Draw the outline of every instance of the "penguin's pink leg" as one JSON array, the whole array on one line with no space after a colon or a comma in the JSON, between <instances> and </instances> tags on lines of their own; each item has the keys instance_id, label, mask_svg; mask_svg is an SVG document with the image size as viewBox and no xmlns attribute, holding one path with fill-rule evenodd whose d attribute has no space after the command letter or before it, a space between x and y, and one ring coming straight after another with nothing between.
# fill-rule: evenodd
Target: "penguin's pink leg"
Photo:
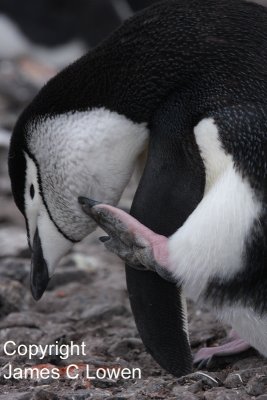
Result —
<instances>
[{"instance_id":1,"label":"penguin's pink leg","mask_svg":"<svg viewBox=\"0 0 267 400\"><path fill-rule=\"evenodd\" d=\"M223 345L216 347L209 347L211 348L206 347L201 349L195 354L194 359L194 363L199 369L204 367L208 367L216 357L224 357L236 355L251 349L250 344L244 340L240 338L236 331L232 330L228 337L230 341Z\"/></svg>"},{"instance_id":2,"label":"penguin's pink leg","mask_svg":"<svg viewBox=\"0 0 267 400\"><path fill-rule=\"evenodd\" d=\"M82 197L79 201L85 213L94 219L97 223L109 236L100 238L101 241L105 244L106 248L116 254L121 258L129 265L135 268L140 268L140 265L156 272L165 279L171 281L175 281L171 273L168 269L168 255L167 238L152 231L146 227L134 218L125 212L115 207L93 201L89 199Z\"/></svg>"}]
</instances>

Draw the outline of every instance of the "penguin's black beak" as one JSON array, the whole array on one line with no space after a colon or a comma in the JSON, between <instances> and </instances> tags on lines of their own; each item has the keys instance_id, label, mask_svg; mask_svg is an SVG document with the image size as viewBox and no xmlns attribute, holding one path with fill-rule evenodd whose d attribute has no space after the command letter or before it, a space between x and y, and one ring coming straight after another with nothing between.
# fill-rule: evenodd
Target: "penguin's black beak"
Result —
<instances>
[{"instance_id":1,"label":"penguin's black beak","mask_svg":"<svg viewBox=\"0 0 267 400\"><path fill-rule=\"evenodd\" d=\"M44 258L40 239L38 229L36 229L33 242L31 271L31 275L30 280L32 296L36 301L40 299L46 289L49 282L49 276L47 264Z\"/></svg>"}]
</instances>

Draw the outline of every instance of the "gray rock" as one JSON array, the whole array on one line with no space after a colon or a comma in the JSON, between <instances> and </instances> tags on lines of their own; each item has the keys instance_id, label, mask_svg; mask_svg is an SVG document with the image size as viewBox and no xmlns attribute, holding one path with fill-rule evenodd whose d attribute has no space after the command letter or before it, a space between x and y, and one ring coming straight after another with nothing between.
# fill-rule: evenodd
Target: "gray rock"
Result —
<instances>
[{"instance_id":1,"label":"gray rock","mask_svg":"<svg viewBox=\"0 0 267 400\"><path fill-rule=\"evenodd\" d=\"M193 393L186 388L187 387L179 386L177 385L176 387L175 385L172 391L172 395L176 396L175 397L175 399L180 400L180 399L182 400L186 399L187 400L196 400L198 397Z\"/></svg>"},{"instance_id":2,"label":"gray rock","mask_svg":"<svg viewBox=\"0 0 267 400\"><path fill-rule=\"evenodd\" d=\"M206 400L251 400L251 397L247 395L244 391L240 390L234 390L222 388L213 388L211 391L205 392L203 399Z\"/></svg>"},{"instance_id":3,"label":"gray rock","mask_svg":"<svg viewBox=\"0 0 267 400\"><path fill-rule=\"evenodd\" d=\"M124 356L125 354L134 350L137 351L143 350L144 346L141 340L136 338L126 338L128 339L123 339L119 342L116 343L112 346L111 346L109 350L110 354L113 354L117 356Z\"/></svg>"},{"instance_id":4,"label":"gray rock","mask_svg":"<svg viewBox=\"0 0 267 400\"><path fill-rule=\"evenodd\" d=\"M19 282L15 281L5 278L1 278L0 283L0 318L21 309L23 304L22 300L24 297L25 289Z\"/></svg>"},{"instance_id":5,"label":"gray rock","mask_svg":"<svg viewBox=\"0 0 267 400\"><path fill-rule=\"evenodd\" d=\"M227 377L224 382L225 387L228 388L236 388L242 386L244 386L244 383L241 376L238 372L238 371L235 373L230 373Z\"/></svg>"},{"instance_id":6,"label":"gray rock","mask_svg":"<svg viewBox=\"0 0 267 400\"><path fill-rule=\"evenodd\" d=\"M197 382L189 386L188 389L190 392L195 394L201 392L203 388L203 383L204 382L201 381Z\"/></svg>"},{"instance_id":7,"label":"gray rock","mask_svg":"<svg viewBox=\"0 0 267 400\"><path fill-rule=\"evenodd\" d=\"M66 394L64 396L64 400L85 400L89 399L98 400L103 400L108 398L109 396L110 398L111 393L110 391L104 390L97 388L95 388L91 390L83 390Z\"/></svg>"},{"instance_id":8,"label":"gray rock","mask_svg":"<svg viewBox=\"0 0 267 400\"><path fill-rule=\"evenodd\" d=\"M185 392L181 392L181 393L176 395L175 398L177 400L198 400L199 398L195 395L194 394L187 391L183 391Z\"/></svg>"},{"instance_id":9,"label":"gray rock","mask_svg":"<svg viewBox=\"0 0 267 400\"><path fill-rule=\"evenodd\" d=\"M267 366L261 366L263 367L255 368L250 368L238 371L237 372L240 376L243 382L246 384L250 379L255 377L256 376L263 376L267 375Z\"/></svg>"},{"instance_id":10,"label":"gray rock","mask_svg":"<svg viewBox=\"0 0 267 400\"><path fill-rule=\"evenodd\" d=\"M31 400L31 394L28 393L30 392L21 392L19 393L10 393L2 395L0 395L0 400Z\"/></svg>"},{"instance_id":11,"label":"gray rock","mask_svg":"<svg viewBox=\"0 0 267 400\"><path fill-rule=\"evenodd\" d=\"M92 395L91 391L87 390L80 390L67 394L64 395L64 400L81 400L94 399L93 395Z\"/></svg>"},{"instance_id":12,"label":"gray rock","mask_svg":"<svg viewBox=\"0 0 267 400\"><path fill-rule=\"evenodd\" d=\"M23 344L27 345L30 344L39 343L43 335L41 331L37 329L32 329L24 327L14 327L7 329L0 329L0 353L4 355L3 347L6 341L11 340L18 344ZM27 355L16 355L12 356L6 356L6 363L12 361L20 364L24 363L28 361Z\"/></svg>"},{"instance_id":13,"label":"gray rock","mask_svg":"<svg viewBox=\"0 0 267 400\"><path fill-rule=\"evenodd\" d=\"M37 390L32 394L31 399L32 400L59 400L59 397L55 393L42 389L38 390Z\"/></svg>"},{"instance_id":14,"label":"gray rock","mask_svg":"<svg viewBox=\"0 0 267 400\"><path fill-rule=\"evenodd\" d=\"M128 309L123 305L119 304L115 305L108 304L105 304L101 305L97 305L90 309L85 310L82 314L80 318L86 319L87 322L93 322L95 323L100 321L104 319L108 320L114 316L121 315L128 315L129 313Z\"/></svg>"},{"instance_id":15,"label":"gray rock","mask_svg":"<svg viewBox=\"0 0 267 400\"><path fill-rule=\"evenodd\" d=\"M80 282L84 284L88 284L93 281L94 274L91 274L86 271L80 270L78 270L74 268L69 268L63 269L63 268L55 274L51 279L48 286L47 290L53 290L53 289L67 284L71 282Z\"/></svg>"},{"instance_id":16,"label":"gray rock","mask_svg":"<svg viewBox=\"0 0 267 400\"><path fill-rule=\"evenodd\" d=\"M11 227L2 227L0 231L0 258L13 256L18 257L30 257L30 251L28 247L27 239L25 230L19 228Z\"/></svg>"},{"instance_id":17,"label":"gray rock","mask_svg":"<svg viewBox=\"0 0 267 400\"><path fill-rule=\"evenodd\" d=\"M246 389L247 393L253 396L258 396L267 393L267 376L259 376L257 375L252 378L251 378L246 386Z\"/></svg>"},{"instance_id":18,"label":"gray rock","mask_svg":"<svg viewBox=\"0 0 267 400\"><path fill-rule=\"evenodd\" d=\"M232 368L233 366L233 370L242 370L242 371L254 369L255 367L259 368L260 367L264 367L264 365L266 365L267 360L263 357L258 354L251 357L248 357L244 359L241 359L233 363Z\"/></svg>"},{"instance_id":19,"label":"gray rock","mask_svg":"<svg viewBox=\"0 0 267 400\"><path fill-rule=\"evenodd\" d=\"M203 387L207 388L211 388L216 387L221 385L221 381L220 380L215 373L209 372L198 371L191 374L190 374L178 379L178 381L181 385L190 384L194 382L202 382Z\"/></svg>"},{"instance_id":20,"label":"gray rock","mask_svg":"<svg viewBox=\"0 0 267 400\"><path fill-rule=\"evenodd\" d=\"M0 261L0 274L1 280L3 276L4 277L21 282L22 283L29 283L30 269L30 261L29 259L19 258L6 258Z\"/></svg>"}]
</instances>

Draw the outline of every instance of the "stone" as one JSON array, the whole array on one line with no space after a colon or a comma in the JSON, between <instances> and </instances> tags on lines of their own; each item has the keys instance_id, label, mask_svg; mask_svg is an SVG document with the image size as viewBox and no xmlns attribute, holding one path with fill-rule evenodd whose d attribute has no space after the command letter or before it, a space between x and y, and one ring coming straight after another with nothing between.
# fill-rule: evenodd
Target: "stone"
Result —
<instances>
[{"instance_id":1,"label":"stone","mask_svg":"<svg viewBox=\"0 0 267 400\"><path fill-rule=\"evenodd\" d=\"M2 227L0 231L0 258L13 256L18 257L30 257L30 252L27 241L26 231L19 228L6 226L8 227Z\"/></svg>"},{"instance_id":2,"label":"stone","mask_svg":"<svg viewBox=\"0 0 267 400\"><path fill-rule=\"evenodd\" d=\"M106 320L111 318L115 315L127 315L128 313L128 309L123 305L118 304L113 305L102 304L104 305L97 305L90 309L85 310L80 317L85 319L89 322L98 322L101 320L106 319Z\"/></svg>"},{"instance_id":3,"label":"stone","mask_svg":"<svg viewBox=\"0 0 267 400\"><path fill-rule=\"evenodd\" d=\"M213 388L212 390L204 393L204 395L203 400L251 400L251 397L246 394L245 391L228 389L222 388Z\"/></svg>"},{"instance_id":4,"label":"stone","mask_svg":"<svg viewBox=\"0 0 267 400\"><path fill-rule=\"evenodd\" d=\"M143 350L144 345L143 344L141 340L136 338L126 338L128 339L123 339L119 342L116 343L112 346L111 346L109 350L110 354L113 354L117 356L124 356L125 354L134 350L137 351Z\"/></svg>"},{"instance_id":5,"label":"stone","mask_svg":"<svg viewBox=\"0 0 267 400\"><path fill-rule=\"evenodd\" d=\"M29 259L21 258L15 258L9 257L2 260L1 259L0 266L0 277L8 278L28 285L29 282L30 270L31 263Z\"/></svg>"},{"instance_id":6,"label":"stone","mask_svg":"<svg viewBox=\"0 0 267 400\"><path fill-rule=\"evenodd\" d=\"M0 317L5 316L13 312L20 310L23 304L21 300L23 299L25 289L19 282L15 281L5 278L1 278L0 283Z\"/></svg>"},{"instance_id":7,"label":"stone","mask_svg":"<svg viewBox=\"0 0 267 400\"><path fill-rule=\"evenodd\" d=\"M225 387L228 388L236 388L242 386L244 386L244 383L241 376L238 372L234 373L230 373L227 377L224 382Z\"/></svg>"},{"instance_id":8,"label":"stone","mask_svg":"<svg viewBox=\"0 0 267 400\"><path fill-rule=\"evenodd\" d=\"M198 400L198 397L192 393L190 392L185 391L181 393L176 395L175 398L177 400Z\"/></svg>"},{"instance_id":9,"label":"stone","mask_svg":"<svg viewBox=\"0 0 267 400\"><path fill-rule=\"evenodd\" d=\"M267 393L267 376L261 376L257 375L251 378L246 386L246 389L247 393L253 396L258 396Z\"/></svg>"},{"instance_id":10,"label":"stone","mask_svg":"<svg viewBox=\"0 0 267 400\"><path fill-rule=\"evenodd\" d=\"M221 384L220 380L216 375L215 373L209 372L198 371L191 374L189 374L183 377L178 379L178 382L182 385L189 384L193 382L197 382L201 380L203 387L208 387L210 388L219 386Z\"/></svg>"},{"instance_id":11,"label":"stone","mask_svg":"<svg viewBox=\"0 0 267 400\"><path fill-rule=\"evenodd\" d=\"M0 400L31 400L31 394L28 392L20 392L16 393L7 393L3 395L0 395Z\"/></svg>"},{"instance_id":12,"label":"stone","mask_svg":"<svg viewBox=\"0 0 267 400\"><path fill-rule=\"evenodd\" d=\"M62 268L62 269L56 272L56 273L51 279L48 286L47 290L53 290L53 289L71 282L80 282L84 284L89 284L93 279L94 274L91 274L86 271L82 270L78 270L74 268L68 268L66 269Z\"/></svg>"},{"instance_id":13,"label":"stone","mask_svg":"<svg viewBox=\"0 0 267 400\"><path fill-rule=\"evenodd\" d=\"M31 398L31 400L59 400L59 397L54 393L47 390L41 389L40 390L36 390L33 394Z\"/></svg>"}]
</instances>

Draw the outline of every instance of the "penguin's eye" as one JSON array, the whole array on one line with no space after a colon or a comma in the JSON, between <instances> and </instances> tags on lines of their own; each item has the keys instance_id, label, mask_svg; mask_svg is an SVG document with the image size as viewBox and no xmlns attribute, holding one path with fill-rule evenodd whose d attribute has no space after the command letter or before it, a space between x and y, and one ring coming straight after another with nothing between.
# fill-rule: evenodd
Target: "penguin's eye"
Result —
<instances>
[{"instance_id":1,"label":"penguin's eye","mask_svg":"<svg viewBox=\"0 0 267 400\"><path fill-rule=\"evenodd\" d=\"M35 194L35 190L33 184L31 184L30 189L30 195L33 200Z\"/></svg>"}]
</instances>

